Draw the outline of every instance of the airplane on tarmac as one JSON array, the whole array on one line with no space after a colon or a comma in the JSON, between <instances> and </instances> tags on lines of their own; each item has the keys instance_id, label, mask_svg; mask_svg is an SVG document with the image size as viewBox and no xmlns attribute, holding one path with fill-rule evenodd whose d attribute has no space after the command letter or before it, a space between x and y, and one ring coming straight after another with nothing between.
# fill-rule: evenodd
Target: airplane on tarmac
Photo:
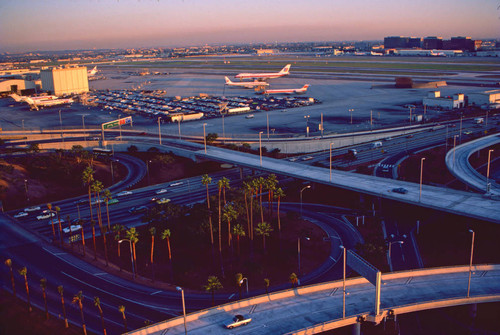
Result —
<instances>
[{"instance_id":1,"label":"airplane on tarmac","mask_svg":"<svg viewBox=\"0 0 500 335\"><path fill-rule=\"evenodd\" d=\"M244 79L256 79L261 81L269 79L277 78L288 75L290 70L291 64L287 64L280 72L274 73L241 73L236 75L235 78L237 78L241 80Z\"/></svg>"},{"instance_id":2,"label":"airplane on tarmac","mask_svg":"<svg viewBox=\"0 0 500 335\"><path fill-rule=\"evenodd\" d=\"M262 94L267 94L265 95L274 94L305 94L309 86L309 84L307 84L302 87L303 88L293 89L270 89L262 91Z\"/></svg>"},{"instance_id":3,"label":"airplane on tarmac","mask_svg":"<svg viewBox=\"0 0 500 335\"><path fill-rule=\"evenodd\" d=\"M263 89L265 86L269 86L269 84L265 82L261 81L245 82L238 83L232 82L226 75L225 80L225 84L232 87L236 87L253 88L259 88Z\"/></svg>"},{"instance_id":4,"label":"airplane on tarmac","mask_svg":"<svg viewBox=\"0 0 500 335\"><path fill-rule=\"evenodd\" d=\"M95 76L95 74L96 74L98 70L97 71L97 66L95 66L92 70L88 70L87 73L89 78L90 77Z\"/></svg>"}]
</instances>

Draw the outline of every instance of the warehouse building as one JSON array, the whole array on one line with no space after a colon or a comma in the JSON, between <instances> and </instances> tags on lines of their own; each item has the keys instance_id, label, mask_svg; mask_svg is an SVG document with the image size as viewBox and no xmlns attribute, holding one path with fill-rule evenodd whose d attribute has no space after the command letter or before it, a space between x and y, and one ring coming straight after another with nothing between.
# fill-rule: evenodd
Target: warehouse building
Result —
<instances>
[{"instance_id":1,"label":"warehouse building","mask_svg":"<svg viewBox=\"0 0 500 335\"><path fill-rule=\"evenodd\" d=\"M440 108L448 110L459 108L465 107L465 97L463 93L455 94L452 96L445 97L441 97L441 91L433 91L428 93L427 97L423 99L423 105L431 108L433 107Z\"/></svg>"},{"instance_id":2,"label":"warehouse building","mask_svg":"<svg viewBox=\"0 0 500 335\"><path fill-rule=\"evenodd\" d=\"M492 105L500 104L500 90L492 90L488 91L474 93L469 93L468 98L469 105L482 106L494 106Z\"/></svg>"},{"instance_id":3,"label":"warehouse building","mask_svg":"<svg viewBox=\"0 0 500 335\"><path fill-rule=\"evenodd\" d=\"M12 93L15 93L23 95L34 94L37 90L37 86L35 81L33 81L22 79L12 79L8 78L10 79L0 80L0 96L8 95Z\"/></svg>"},{"instance_id":4,"label":"warehouse building","mask_svg":"<svg viewBox=\"0 0 500 335\"><path fill-rule=\"evenodd\" d=\"M40 75L42 84L42 89L57 96L62 96L67 95L84 93L89 91L87 72L87 67L64 67L62 68L58 68L44 69L40 71Z\"/></svg>"}]
</instances>

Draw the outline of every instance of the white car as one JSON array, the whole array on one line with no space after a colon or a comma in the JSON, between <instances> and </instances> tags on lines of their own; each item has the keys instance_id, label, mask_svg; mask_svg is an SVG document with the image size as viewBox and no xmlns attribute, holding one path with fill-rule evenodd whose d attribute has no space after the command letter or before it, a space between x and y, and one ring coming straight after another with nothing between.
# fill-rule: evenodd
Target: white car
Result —
<instances>
[{"instance_id":1,"label":"white car","mask_svg":"<svg viewBox=\"0 0 500 335\"><path fill-rule=\"evenodd\" d=\"M54 218L53 223L57 225L59 222L59 220L55 219ZM65 220L62 218L60 218L61 225L65 223ZM48 224L50 225L52 224L49 220Z\"/></svg>"},{"instance_id":2,"label":"white car","mask_svg":"<svg viewBox=\"0 0 500 335\"><path fill-rule=\"evenodd\" d=\"M158 190L154 193L158 194L162 194L167 192L167 189L161 189L159 190Z\"/></svg>"},{"instance_id":3,"label":"white car","mask_svg":"<svg viewBox=\"0 0 500 335\"><path fill-rule=\"evenodd\" d=\"M27 212L37 211L41 209L39 206L33 206L31 207L25 208L24 211Z\"/></svg>"},{"instance_id":4,"label":"white car","mask_svg":"<svg viewBox=\"0 0 500 335\"><path fill-rule=\"evenodd\" d=\"M119 193L115 195L118 196L124 196L133 194L133 192L129 191L121 191L123 192L119 192Z\"/></svg>"},{"instance_id":5,"label":"white car","mask_svg":"<svg viewBox=\"0 0 500 335\"><path fill-rule=\"evenodd\" d=\"M246 325L251 322L252 319L251 318L247 318L242 315L235 315L230 321L224 324L224 326L228 329L230 329L244 325Z\"/></svg>"},{"instance_id":6,"label":"white car","mask_svg":"<svg viewBox=\"0 0 500 335\"><path fill-rule=\"evenodd\" d=\"M15 216L14 214L14 218L18 218L23 217L28 215L28 213L26 212L21 212L17 213Z\"/></svg>"},{"instance_id":7,"label":"white car","mask_svg":"<svg viewBox=\"0 0 500 335\"><path fill-rule=\"evenodd\" d=\"M69 229L69 227L63 228L63 232L66 233L75 232L83 228L82 227L81 225L71 225Z\"/></svg>"},{"instance_id":8,"label":"white car","mask_svg":"<svg viewBox=\"0 0 500 335\"><path fill-rule=\"evenodd\" d=\"M45 213L40 215L36 217L38 221L39 220L48 219L55 216L55 213L51 212L52 213Z\"/></svg>"},{"instance_id":9,"label":"white car","mask_svg":"<svg viewBox=\"0 0 500 335\"><path fill-rule=\"evenodd\" d=\"M177 186L184 184L183 182L176 182L174 183L173 183L169 185L170 187Z\"/></svg>"}]
</instances>

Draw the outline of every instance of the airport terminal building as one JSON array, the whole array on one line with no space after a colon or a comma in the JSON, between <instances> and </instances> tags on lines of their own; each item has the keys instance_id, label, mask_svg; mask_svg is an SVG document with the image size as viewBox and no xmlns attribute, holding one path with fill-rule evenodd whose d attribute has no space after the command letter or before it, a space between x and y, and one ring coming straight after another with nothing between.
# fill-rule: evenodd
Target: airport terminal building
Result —
<instances>
[{"instance_id":1,"label":"airport terminal building","mask_svg":"<svg viewBox=\"0 0 500 335\"><path fill-rule=\"evenodd\" d=\"M87 71L87 67L66 67L62 68L56 68L44 69L40 71L40 76L43 90L55 95L59 96L84 93L89 91Z\"/></svg>"}]
</instances>

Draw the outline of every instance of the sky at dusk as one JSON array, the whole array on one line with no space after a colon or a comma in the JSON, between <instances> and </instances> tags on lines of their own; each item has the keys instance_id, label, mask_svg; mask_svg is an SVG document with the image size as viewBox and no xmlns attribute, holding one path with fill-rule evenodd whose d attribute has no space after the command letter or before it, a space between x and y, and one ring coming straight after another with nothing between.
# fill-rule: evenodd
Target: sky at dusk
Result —
<instances>
[{"instance_id":1,"label":"sky at dusk","mask_svg":"<svg viewBox=\"0 0 500 335\"><path fill-rule=\"evenodd\" d=\"M201 45L205 44L322 41L365 40L382 40L384 36L440 36L447 38L454 36L469 36L475 39L500 38L500 1L495 0L327 0L124 0L0 0L0 52L15 52L74 49L162 47Z\"/></svg>"}]
</instances>

